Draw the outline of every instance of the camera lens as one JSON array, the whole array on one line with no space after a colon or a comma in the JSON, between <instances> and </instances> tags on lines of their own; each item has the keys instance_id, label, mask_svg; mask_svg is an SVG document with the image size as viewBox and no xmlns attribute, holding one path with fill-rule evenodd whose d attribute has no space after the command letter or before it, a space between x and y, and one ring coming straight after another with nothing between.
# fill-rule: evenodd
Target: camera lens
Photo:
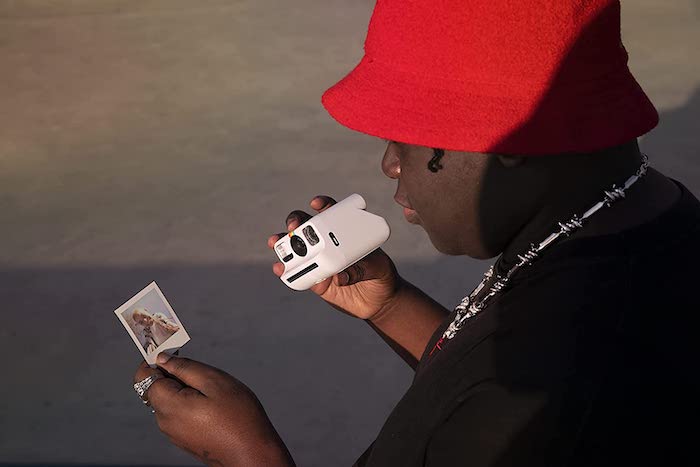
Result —
<instances>
[{"instance_id":1,"label":"camera lens","mask_svg":"<svg viewBox=\"0 0 700 467\"><path fill-rule=\"evenodd\" d=\"M303 232L304 236L311 246L312 246L316 245L319 241L319 239L316 233L311 225L307 225L303 230Z\"/></svg>"},{"instance_id":2,"label":"camera lens","mask_svg":"<svg viewBox=\"0 0 700 467\"><path fill-rule=\"evenodd\" d=\"M305 243L302 238L294 234L290 239L291 246L293 251L298 255L304 257L307 253L307 247Z\"/></svg>"}]
</instances>

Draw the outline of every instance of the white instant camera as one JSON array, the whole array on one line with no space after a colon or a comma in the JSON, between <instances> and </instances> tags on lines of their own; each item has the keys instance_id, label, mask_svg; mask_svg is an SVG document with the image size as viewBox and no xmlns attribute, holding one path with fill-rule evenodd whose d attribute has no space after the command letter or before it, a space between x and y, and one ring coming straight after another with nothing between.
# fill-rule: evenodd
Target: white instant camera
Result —
<instances>
[{"instance_id":1,"label":"white instant camera","mask_svg":"<svg viewBox=\"0 0 700 467\"><path fill-rule=\"evenodd\" d=\"M381 246L390 237L390 227L384 218L366 211L366 202L360 194L353 194L313 217L280 239L275 243L274 250L286 268L280 280L293 290L305 290L322 281L344 270Z\"/></svg>"}]
</instances>

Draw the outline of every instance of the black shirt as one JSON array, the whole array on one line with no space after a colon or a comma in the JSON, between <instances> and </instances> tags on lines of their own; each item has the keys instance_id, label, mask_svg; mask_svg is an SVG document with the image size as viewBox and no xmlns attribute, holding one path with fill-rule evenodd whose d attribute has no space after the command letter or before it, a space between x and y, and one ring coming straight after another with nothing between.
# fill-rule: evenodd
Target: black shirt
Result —
<instances>
[{"instance_id":1,"label":"black shirt","mask_svg":"<svg viewBox=\"0 0 700 467\"><path fill-rule=\"evenodd\" d=\"M550 247L532 265L515 274L508 288L493 299L485 310L468 321L458 334L430 357L429 352L454 316L454 311L433 336L419 364L412 384L390 415L375 441L356 463L361 467L464 466L522 466L669 465L673 462L699 466L700 367L699 322L700 300L696 289L700 284L700 202L678 181L681 197L668 209L649 222L617 234L576 238Z\"/></svg>"}]
</instances>

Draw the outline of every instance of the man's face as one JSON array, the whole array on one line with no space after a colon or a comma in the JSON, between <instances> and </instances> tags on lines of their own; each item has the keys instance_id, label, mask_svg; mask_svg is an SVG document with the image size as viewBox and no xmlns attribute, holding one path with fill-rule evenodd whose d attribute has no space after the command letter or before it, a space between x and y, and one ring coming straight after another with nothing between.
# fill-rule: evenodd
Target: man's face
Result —
<instances>
[{"instance_id":1,"label":"man's face","mask_svg":"<svg viewBox=\"0 0 700 467\"><path fill-rule=\"evenodd\" d=\"M524 210L513 200L521 187L514 170L509 170L500 161L499 156L486 154L446 151L440 162L443 168L434 173L428 169L428 164L435 153L431 148L394 142L389 142L382 161L382 171L389 177L399 181L394 200L403 207L408 221L422 226L437 250L449 255L465 255L481 259L491 258L499 254L523 221Z\"/></svg>"},{"instance_id":2,"label":"man's face","mask_svg":"<svg viewBox=\"0 0 700 467\"><path fill-rule=\"evenodd\" d=\"M482 154L469 155L446 152L440 162L444 168L435 173L428 170L428 164L434 154L431 148L394 142L390 142L383 157L382 170L388 177L399 180L394 200L404 207L404 212L409 222L421 225L426 231L435 247L442 253L456 255L467 254L474 257L482 256L484 252L479 251L478 207L477 205L479 182L487 156Z\"/></svg>"}]
</instances>

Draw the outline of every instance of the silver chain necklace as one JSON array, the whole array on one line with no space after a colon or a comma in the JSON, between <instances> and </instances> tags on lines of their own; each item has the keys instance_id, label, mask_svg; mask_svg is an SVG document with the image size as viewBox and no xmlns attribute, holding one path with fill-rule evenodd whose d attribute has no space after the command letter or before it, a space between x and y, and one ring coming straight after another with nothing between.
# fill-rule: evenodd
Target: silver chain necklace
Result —
<instances>
[{"instance_id":1,"label":"silver chain necklace","mask_svg":"<svg viewBox=\"0 0 700 467\"><path fill-rule=\"evenodd\" d=\"M465 322L483 310L497 294L506 288L513 274L524 266L529 265L540 256L541 252L557 240L562 235L569 236L573 232L583 227L585 221L591 216L604 207L609 207L616 202L625 197L625 191L631 187L634 183L646 174L648 166L648 158L646 154L642 154L642 163L636 173L627 179L623 186L619 187L613 185L610 191L604 190L604 198L580 216L574 214L568 222L558 222L559 230L552 233L545 240L538 244L531 244L529 250L522 255L518 255L519 261L504 275L497 275L495 280L484 297L477 301L476 298L494 274L494 265L490 266L479 285L455 307L456 316L444 332L431 351L430 356L437 350L442 350L442 345L447 341L451 340L463 326Z\"/></svg>"}]
</instances>

